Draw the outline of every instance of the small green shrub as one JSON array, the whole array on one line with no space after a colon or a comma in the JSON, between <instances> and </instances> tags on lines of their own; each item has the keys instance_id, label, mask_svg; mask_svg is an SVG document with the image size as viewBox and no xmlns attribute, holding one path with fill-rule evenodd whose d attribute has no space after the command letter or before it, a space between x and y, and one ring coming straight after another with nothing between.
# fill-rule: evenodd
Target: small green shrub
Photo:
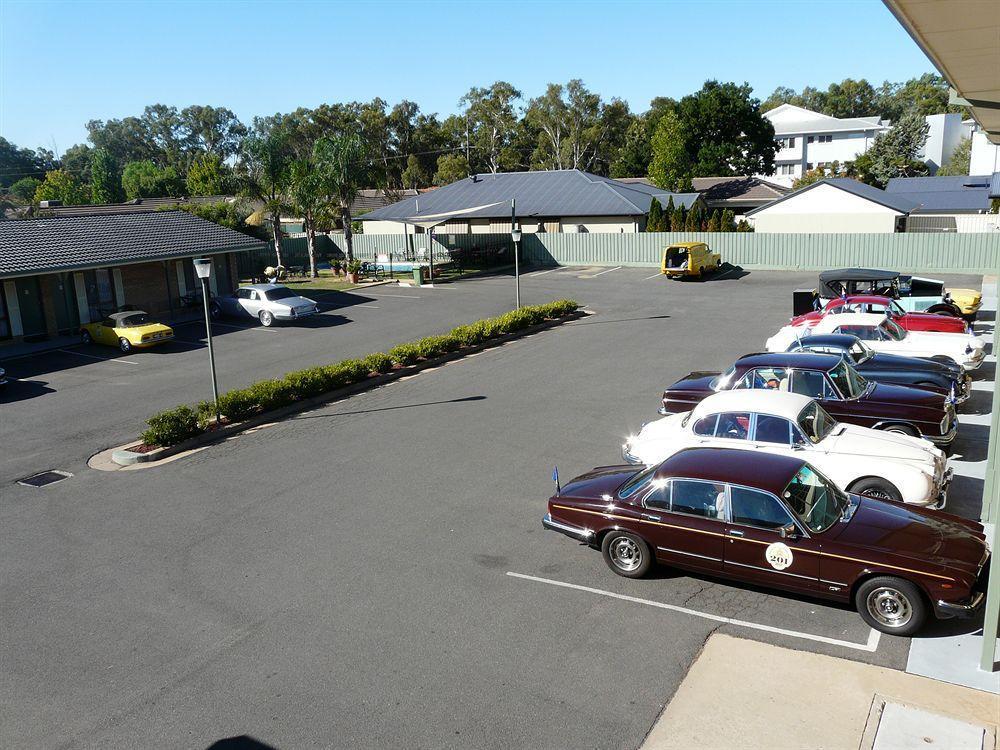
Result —
<instances>
[{"instance_id":1,"label":"small green shrub","mask_svg":"<svg viewBox=\"0 0 1000 750\"><path fill-rule=\"evenodd\" d=\"M392 356L382 353L372 353L360 361L367 369L369 373L373 372L378 373L386 373L392 370L393 364Z\"/></svg>"},{"instance_id":2,"label":"small green shrub","mask_svg":"<svg viewBox=\"0 0 1000 750\"><path fill-rule=\"evenodd\" d=\"M200 401L195 408L199 427L203 432L215 419L216 415L215 404L211 401Z\"/></svg>"},{"instance_id":3,"label":"small green shrub","mask_svg":"<svg viewBox=\"0 0 1000 750\"><path fill-rule=\"evenodd\" d=\"M287 406L296 400L296 393L291 383L285 379L270 379L255 383L250 389L257 404L262 411L267 411Z\"/></svg>"},{"instance_id":4,"label":"small green shrub","mask_svg":"<svg viewBox=\"0 0 1000 750\"><path fill-rule=\"evenodd\" d=\"M243 421L257 412L259 408L259 404L251 388L236 389L220 395L218 402L220 413L231 421Z\"/></svg>"},{"instance_id":5,"label":"small green shrub","mask_svg":"<svg viewBox=\"0 0 1000 750\"><path fill-rule=\"evenodd\" d=\"M197 435L203 431L199 424L198 415L196 411L187 405L183 405L163 411L151 417L147 421L148 428L142 433L141 438L143 442L149 445L170 446Z\"/></svg>"},{"instance_id":6,"label":"small green shrub","mask_svg":"<svg viewBox=\"0 0 1000 750\"><path fill-rule=\"evenodd\" d=\"M315 367L289 373L285 375L285 379L297 398L308 398L320 395L329 390L328 378L323 367Z\"/></svg>"},{"instance_id":7,"label":"small green shrub","mask_svg":"<svg viewBox=\"0 0 1000 750\"><path fill-rule=\"evenodd\" d=\"M413 344L401 344L389 350L388 355L392 360L394 364L401 366L408 366L413 364L420 358L420 353L417 346Z\"/></svg>"},{"instance_id":8,"label":"small green shrub","mask_svg":"<svg viewBox=\"0 0 1000 750\"><path fill-rule=\"evenodd\" d=\"M471 324L456 327L452 331L450 335L463 346L472 346L480 343L483 341L481 328L475 324Z\"/></svg>"}]
</instances>

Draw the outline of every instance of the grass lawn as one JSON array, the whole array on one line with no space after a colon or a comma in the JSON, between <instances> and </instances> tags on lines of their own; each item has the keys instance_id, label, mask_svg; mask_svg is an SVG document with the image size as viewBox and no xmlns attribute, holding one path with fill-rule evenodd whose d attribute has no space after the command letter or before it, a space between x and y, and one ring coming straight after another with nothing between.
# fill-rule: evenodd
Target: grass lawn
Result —
<instances>
[{"instance_id":1,"label":"grass lawn","mask_svg":"<svg viewBox=\"0 0 1000 750\"><path fill-rule=\"evenodd\" d=\"M308 291L338 291L351 289L357 286L347 281L345 276L336 276L330 271L319 271L319 277L314 279L307 276L303 277L297 276L280 281L283 285L301 294L308 296Z\"/></svg>"}]
</instances>

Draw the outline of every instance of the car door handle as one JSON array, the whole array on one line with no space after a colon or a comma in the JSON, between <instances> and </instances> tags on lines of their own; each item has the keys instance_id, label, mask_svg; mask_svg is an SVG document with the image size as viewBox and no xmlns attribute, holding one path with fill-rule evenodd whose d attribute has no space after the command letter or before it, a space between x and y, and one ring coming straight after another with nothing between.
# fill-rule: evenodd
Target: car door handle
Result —
<instances>
[{"instance_id":1,"label":"car door handle","mask_svg":"<svg viewBox=\"0 0 1000 750\"><path fill-rule=\"evenodd\" d=\"M732 536L740 537L744 537L745 536L744 532L740 530L730 529L728 533Z\"/></svg>"}]
</instances>

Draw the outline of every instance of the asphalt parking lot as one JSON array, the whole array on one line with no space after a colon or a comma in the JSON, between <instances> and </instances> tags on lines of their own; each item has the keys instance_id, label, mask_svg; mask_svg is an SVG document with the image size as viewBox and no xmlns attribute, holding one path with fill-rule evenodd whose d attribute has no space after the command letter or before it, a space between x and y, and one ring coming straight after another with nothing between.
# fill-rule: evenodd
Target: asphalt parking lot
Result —
<instances>
[{"instance_id":1,"label":"asphalt parking lot","mask_svg":"<svg viewBox=\"0 0 1000 750\"><path fill-rule=\"evenodd\" d=\"M275 747L638 747L710 633L714 630L897 668L906 663L908 640L874 635L849 608L663 570L641 582L617 578L597 552L540 528L554 464L565 480L596 465L618 463L621 439L654 417L661 388L691 370L725 368L788 320L791 290L815 282L813 273L735 272L704 284L668 282L647 269L563 269L530 273L521 282L526 304L573 296L594 315L276 424L157 468L109 473L86 469L87 455L131 437L142 417L206 387L204 354L193 325L172 348L119 360L111 350L76 349L5 364L12 375L38 384L39 393L4 403L2 477L0 516L4 644L0 743L5 746L204 747L226 737L248 735ZM373 350L499 312L511 303L512 281L499 276L423 291L379 286L317 318L304 330L237 329L219 336L220 377L227 386ZM988 413L993 362L983 367L954 456L967 465L952 490L951 510L976 515L985 437L979 417ZM75 476L40 490L11 484L15 477L46 468L65 468ZM926 633L966 632L975 622L940 624ZM979 277L948 279L952 285L980 284Z\"/></svg>"}]
</instances>

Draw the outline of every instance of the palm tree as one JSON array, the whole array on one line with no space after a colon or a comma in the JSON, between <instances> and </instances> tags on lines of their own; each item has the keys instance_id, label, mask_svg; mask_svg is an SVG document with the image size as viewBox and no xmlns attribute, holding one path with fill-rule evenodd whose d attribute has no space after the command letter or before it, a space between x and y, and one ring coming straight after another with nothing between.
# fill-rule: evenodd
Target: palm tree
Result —
<instances>
[{"instance_id":1,"label":"palm tree","mask_svg":"<svg viewBox=\"0 0 1000 750\"><path fill-rule=\"evenodd\" d=\"M348 263L354 260L353 250L351 205L358 195L360 190L372 182L372 168L364 141L357 133L348 132L329 137L320 138L314 145L313 159L320 173L324 191L333 205L339 212L343 224L345 239L345 252Z\"/></svg>"},{"instance_id":2,"label":"palm tree","mask_svg":"<svg viewBox=\"0 0 1000 750\"><path fill-rule=\"evenodd\" d=\"M316 264L315 240L317 221L323 213L328 204L328 200L320 174L310 159L298 159L292 163L290 171L289 192L292 209L303 218L304 229L306 233L307 245L310 267L310 276L315 279L318 275Z\"/></svg>"},{"instance_id":3,"label":"palm tree","mask_svg":"<svg viewBox=\"0 0 1000 750\"><path fill-rule=\"evenodd\" d=\"M282 253L280 217L287 204L285 193L289 182L291 158L286 135L281 131L276 129L269 132L252 134L243 141L239 166L239 174L242 184L242 191L246 196L263 203L262 212L271 219L277 265L282 266Z\"/></svg>"}]
</instances>

